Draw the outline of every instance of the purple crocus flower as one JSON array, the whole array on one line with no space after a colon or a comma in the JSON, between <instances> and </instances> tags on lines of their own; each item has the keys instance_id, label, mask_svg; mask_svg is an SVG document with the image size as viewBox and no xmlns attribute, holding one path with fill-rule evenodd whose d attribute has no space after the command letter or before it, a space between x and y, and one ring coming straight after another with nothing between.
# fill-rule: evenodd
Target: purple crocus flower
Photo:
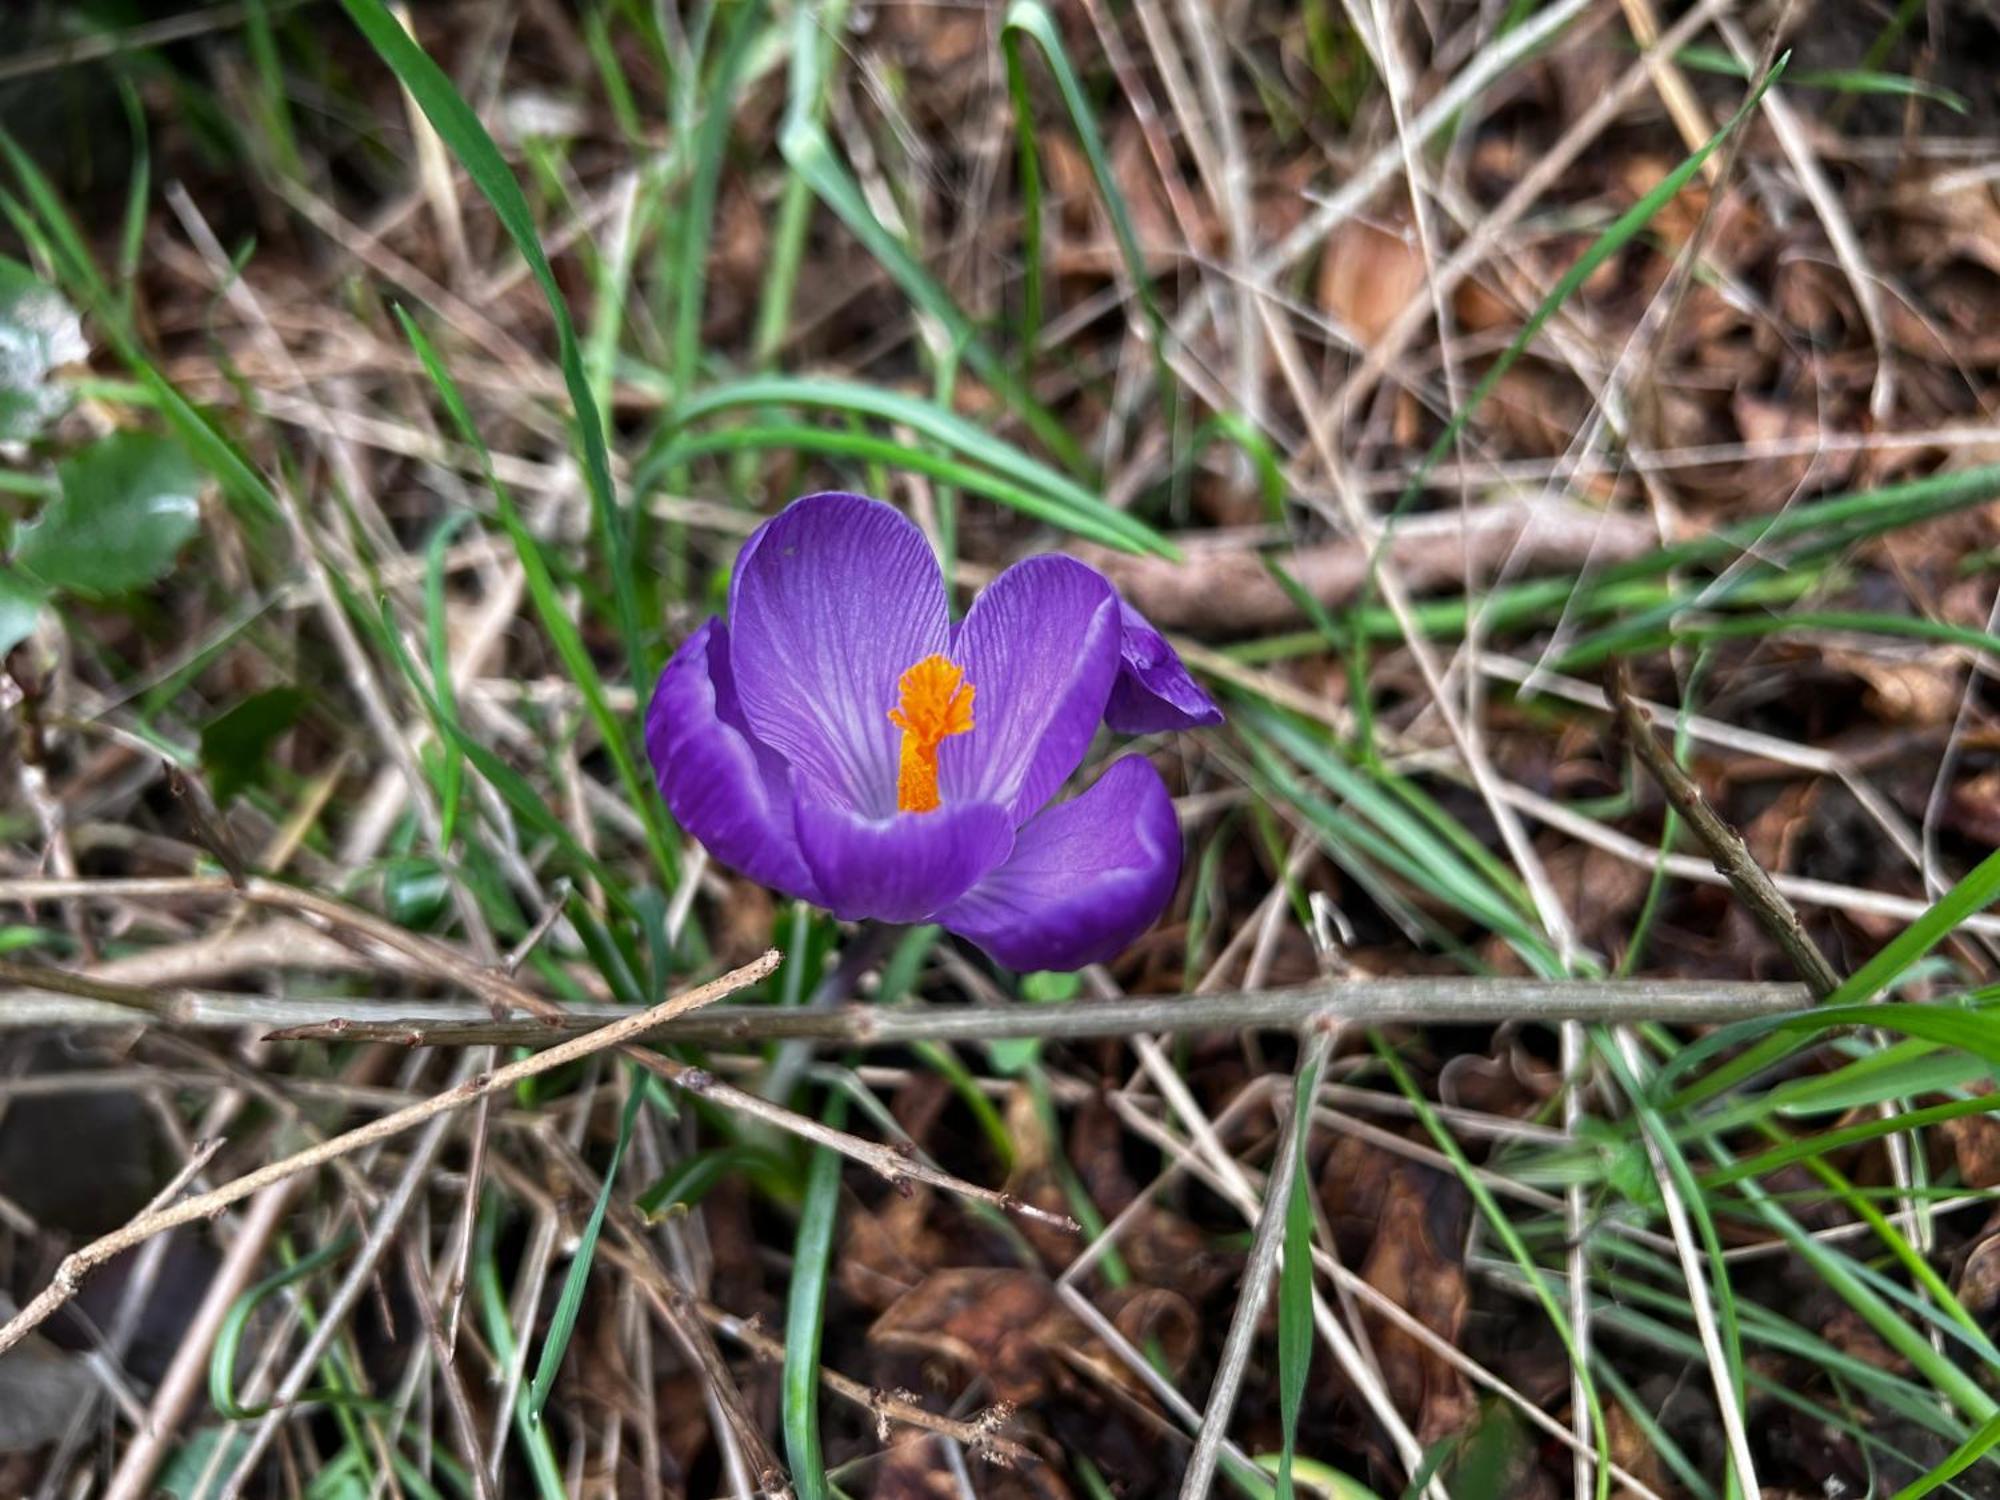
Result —
<instances>
[{"instance_id":1,"label":"purple crocus flower","mask_svg":"<svg viewBox=\"0 0 2000 1500\"><path fill-rule=\"evenodd\" d=\"M731 579L728 623L712 618L682 645L665 668L647 713L647 750L672 814L720 860L753 879L850 919L941 923L1014 970L1070 969L1113 956L1160 916L1176 885L1182 843L1161 776L1144 757L1124 757L1074 799L1052 801L1082 760L1100 722L1119 732L1145 733L1219 723L1222 716L1162 637L1090 566L1061 555L1034 556L1004 571L954 626L939 565L921 532L891 506L856 495L824 492L799 499L749 537Z\"/></svg>"}]
</instances>

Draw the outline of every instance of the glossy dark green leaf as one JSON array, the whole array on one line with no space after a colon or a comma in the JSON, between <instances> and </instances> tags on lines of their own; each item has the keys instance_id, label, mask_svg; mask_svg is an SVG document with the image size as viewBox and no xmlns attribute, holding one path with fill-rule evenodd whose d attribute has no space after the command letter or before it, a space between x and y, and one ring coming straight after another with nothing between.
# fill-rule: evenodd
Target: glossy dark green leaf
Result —
<instances>
[{"instance_id":1,"label":"glossy dark green leaf","mask_svg":"<svg viewBox=\"0 0 2000 1500\"><path fill-rule=\"evenodd\" d=\"M89 354L78 316L64 298L17 261L0 256L0 441L23 441L34 438L69 405L68 390L49 379L51 371L62 365L82 361Z\"/></svg>"},{"instance_id":2,"label":"glossy dark green leaf","mask_svg":"<svg viewBox=\"0 0 2000 1500\"><path fill-rule=\"evenodd\" d=\"M0 658L24 640L32 630L45 598L45 590L34 581L16 571L0 566Z\"/></svg>"},{"instance_id":3,"label":"glossy dark green leaf","mask_svg":"<svg viewBox=\"0 0 2000 1500\"><path fill-rule=\"evenodd\" d=\"M15 563L49 586L92 597L109 597L145 587L168 573L179 550L198 530L201 475L182 447L168 438L140 432L122 432L97 441L58 465L59 492L38 517L17 532Z\"/></svg>"},{"instance_id":4,"label":"glossy dark green leaf","mask_svg":"<svg viewBox=\"0 0 2000 1500\"><path fill-rule=\"evenodd\" d=\"M261 781L271 749L281 735L299 719L310 700L305 692L287 685L251 695L207 723L200 733L200 761L216 804L225 805L235 794Z\"/></svg>"}]
</instances>

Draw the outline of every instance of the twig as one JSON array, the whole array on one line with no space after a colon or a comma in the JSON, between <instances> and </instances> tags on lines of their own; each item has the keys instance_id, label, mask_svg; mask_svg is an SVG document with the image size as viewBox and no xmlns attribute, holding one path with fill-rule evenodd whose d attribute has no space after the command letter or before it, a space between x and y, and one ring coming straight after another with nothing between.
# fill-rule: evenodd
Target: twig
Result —
<instances>
[{"instance_id":1,"label":"twig","mask_svg":"<svg viewBox=\"0 0 2000 1500\"><path fill-rule=\"evenodd\" d=\"M362 1244L332 1295L319 1311L319 1320L284 1375L275 1383L267 1410L242 1444L231 1474L221 1493L221 1500L238 1500L260 1469L264 1453L293 1414L291 1409L334 1341L341 1337L357 1304L375 1279L378 1265L420 1192L428 1183L431 1166L452 1122L442 1114L430 1122L409 1153L392 1191L385 1195L370 1224ZM471 1055L460 1059L456 1072L468 1082L475 1077Z\"/></svg>"},{"instance_id":2,"label":"twig","mask_svg":"<svg viewBox=\"0 0 2000 1500\"><path fill-rule=\"evenodd\" d=\"M1292 1030L1319 1023L1473 1025L1528 1021L1722 1023L1806 1008L1812 997L1795 983L1650 979L1602 982L1429 976L1327 981L1295 988L1011 1006L851 1005L825 1011L721 1006L659 1028L659 1041L723 1044L806 1038L879 1047L926 1041L948 1044L1009 1039L1075 1040L1211 1030ZM330 1001L347 1011L271 1032L269 1041L377 1041L412 1045L542 1045L603 1021L607 1011L595 1006L561 1017L495 1023L463 1003ZM307 1002L204 995L194 1023L225 1028L298 1015Z\"/></svg>"},{"instance_id":3,"label":"twig","mask_svg":"<svg viewBox=\"0 0 2000 1500\"><path fill-rule=\"evenodd\" d=\"M1823 999L1839 988L1839 976L1805 931L1796 910L1759 865L1740 836L1711 808L1696 782L1684 772L1655 736L1650 719L1634 701L1623 664L1613 673L1609 695L1626 739L1671 803L1708 852L1714 864L1767 933L1779 944L1816 998Z\"/></svg>"},{"instance_id":4,"label":"twig","mask_svg":"<svg viewBox=\"0 0 2000 1500\"><path fill-rule=\"evenodd\" d=\"M675 1086L711 1100L724 1107L763 1120L805 1140L826 1146L874 1170L893 1186L903 1190L910 1181L921 1182L1076 1235L1082 1228L1074 1219L1029 1204L1007 1193L981 1187L926 1163L915 1155L853 1136L722 1081L710 1072L638 1048L629 1048L625 1056Z\"/></svg>"},{"instance_id":5,"label":"twig","mask_svg":"<svg viewBox=\"0 0 2000 1500\"><path fill-rule=\"evenodd\" d=\"M49 1284L0 1329L0 1354L11 1348L74 1296L84 1278L99 1266L157 1234L208 1217L266 1187L392 1137L427 1120L575 1060L640 1037L673 1016L693 1010L756 983L776 969L780 955L773 949L752 963L638 1013L481 1076L472 1077L446 1091L262 1167L217 1188L144 1215L66 1256Z\"/></svg>"},{"instance_id":6,"label":"twig","mask_svg":"<svg viewBox=\"0 0 2000 1500\"><path fill-rule=\"evenodd\" d=\"M1279 1138L1240 1291L1213 1385L1180 1492L1181 1500L1205 1500L1211 1486L1221 1446L1247 1364L1262 1310L1279 1261L1287 1220L1287 1208L1302 1155L1303 1136L1311 1131L1311 1109L1293 1109ZM1332 1026L1317 1029L1298 1068L1306 1083L1305 1098L1310 1100L1316 1091L1336 1035Z\"/></svg>"},{"instance_id":7,"label":"twig","mask_svg":"<svg viewBox=\"0 0 2000 1500\"><path fill-rule=\"evenodd\" d=\"M430 1355L445 1393L447 1407L464 1463L475 1489L476 1500L494 1500L495 1492L486 1474L486 1461L464 1384L453 1362L453 1354L422 1255L414 1239L405 1237L402 1246L404 1272L430 1347Z\"/></svg>"}]
</instances>

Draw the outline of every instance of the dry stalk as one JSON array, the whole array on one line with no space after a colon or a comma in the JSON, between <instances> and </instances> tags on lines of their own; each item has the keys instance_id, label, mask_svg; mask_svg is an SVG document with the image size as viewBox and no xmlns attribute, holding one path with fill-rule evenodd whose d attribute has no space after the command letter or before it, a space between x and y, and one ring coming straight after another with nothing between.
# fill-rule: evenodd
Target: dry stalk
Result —
<instances>
[{"instance_id":1,"label":"dry stalk","mask_svg":"<svg viewBox=\"0 0 2000 1500\"><path fill-rule=\"evenodd\" d=\"M0 1329L0 1354L11 1348L74 1296L85 1277L110 1259L169 1229L205 1218L269 1186L395 1136L426 1121L572 1061L637 1039L671 1017L708 1004L757 982L775 970L780 958L775 949L745 966L648 1009L488 1073L470 1078L439 1094L265 1166L214 1189L142 1215L66 1257L49 1284Z\"/></svg>"},{"instance_id":2,"label":"dry stalk","mask_svg":"<svg viewBox=\"0 0 2000 1500\"><path fill-rule=\"evenodd\" d=\"M1805 931L1796 910L1751 854L1743 839L1710 806L1700 789L1658 741L1648 716L1632 698L1628 673L1621 667L1613 675L1609 694L1625 738L1678 813L1687 822L1740 899L1783 951L1817 998L1823 999L1839 988L1841 978Z\"/></svg>"}]
</instances>

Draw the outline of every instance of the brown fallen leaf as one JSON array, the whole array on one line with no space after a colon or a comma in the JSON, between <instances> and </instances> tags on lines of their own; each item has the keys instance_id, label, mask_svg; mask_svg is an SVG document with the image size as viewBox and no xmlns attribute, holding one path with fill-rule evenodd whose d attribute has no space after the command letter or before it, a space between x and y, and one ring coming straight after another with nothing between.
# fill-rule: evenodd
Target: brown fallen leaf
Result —
<instances>
[{"instance_id":1,"label":"brown fallen leaf","mask_svg":"<svg viewBox=\"0 0 2000 1500\"><path fill-rule=\"evenodd\" d=\"M1373 1245L1361 1273L1365 1280L1451 1344L1458 1344L1470 1302L1460 1252L1469 1204L1463 1189L1449 1176L1402 1162L1388 1181ZM1463 1431L1477 1414L1474 1394L1464 1375L1398 1326L1378 1317L1368 1319L1383 1377L1399 1410L1413 1415L1418 1439L1427 1444Z\"/></svg>"},{"instance_id":2,"label":"brown fallen leaf","mask_svg":"<svg viewBox=\"0 0 2000 1500\"><path fill-rule=\"evenodd\" d=\"M1968 1188L1982 1192L2000 1184L2000 1120L1990 1113L1964 1116L1944 1122L1940 1128L1951 1145L1961 1179Z\"/></svg>"},{"instance_id":3,"label":"brown fallen leaf","mask_svg":"<svg viewBox=\"0 0 2000 1500\"><path fill-rule=\"evenodd\" d=\"M2000 1306L2000 1224L1988 1222L1986 1235L1970 1251L1959 1270L1954 1289L1960 1301L1974 1317L1984 1318Z\"/></svg>"},{"instance_id":4,"label":"brown fallen leaf","mask_svg":"<svg viewBox=\"0 0 2000 1500\"><path fill-rule=\"evenodd\" d=\"M870 1343L882 1349L918 1355L927 1362L944 1361L963 1379L982 1376L996 1399L1018 1406L1034 1401L1048 1391L1052 1377L1051 1345L1076 1343L1081 1335L1074 1318L1057 1304L1051 1283L1038 1273L1010 1267L955 1267L934 1272L887 1308L867 1332Z\"/></svg>"},{"instance_id":5,"label":"brown fallen leaf","mask_svg":"<svg viewBox=\"0 0 2000 1500\"><path fill-rule=\"evenodd\" d=\"M836 1277L843 1292L861 1306L878 1311L889 1307L919 1285L944 1260L949 1250L933 1224L935 1204L933 1190L918 1184L908 1195L891 1194L876 1208L847 1212L841 1249L836 1261Z\"/></svg>"},{"instance_id":6,"label":"brown fallen leaf","mask_svg":"<svg viewBox=\"0 0 2000 1500\"><path fill-rule=\"evenodd\" d=\"M1425 263L1414 236L1351 218L1340 225L1328 239L1320 264L1318 291L1320 307L1356 336L1362 347L1373 347L1425 284Z\"/></svg>"}]
</instances>

